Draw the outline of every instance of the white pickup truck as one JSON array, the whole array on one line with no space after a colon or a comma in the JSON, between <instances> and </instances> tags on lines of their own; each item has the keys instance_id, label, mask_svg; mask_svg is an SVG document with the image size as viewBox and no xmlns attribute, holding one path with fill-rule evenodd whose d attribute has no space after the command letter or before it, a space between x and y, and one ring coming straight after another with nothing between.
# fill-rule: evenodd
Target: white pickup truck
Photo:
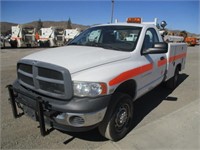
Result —
<instances>
[{"instance_id":1,"label":"white pickup truck","mask_svg":"<svg viewBox=\"0 0 200 150\"><path fill-rule=\"evenodd\" d=\"M176 87L179 71L183 70L185 66L187 47L185 43L165 43L162 38L157 28L154 24L140 22L134 23L134 19L128 19L128 23L119 23L99 25L90 28L83 32L73 40L66 46L46 50L32 54L21 59L17 65L17 79L13 84L8 86L13 114L16 119L19 115L18 109L21 108L23 112L37 121L39 121L41 134L44 136L47 132L44 126L47 124L54 128L67 131L77 132L89 130L97 127L102 135L110 140L117 141L123 138L130 130L133 117L133 109L134 101L160 84L166 81L166 85L172 89ZM126 39L130 34L134 34L137 39L127 41ZM95 32L96 36L92 35L93 40L89 40L90 34Z\"/></svg>"}]
</instances>

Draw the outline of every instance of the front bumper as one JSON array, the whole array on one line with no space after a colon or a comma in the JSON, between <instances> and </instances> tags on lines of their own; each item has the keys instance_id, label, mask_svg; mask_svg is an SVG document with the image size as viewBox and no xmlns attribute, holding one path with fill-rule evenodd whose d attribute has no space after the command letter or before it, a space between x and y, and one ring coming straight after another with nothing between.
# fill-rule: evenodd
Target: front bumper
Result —
<instances>
[{"instance_id":1,"label":"front bumper","mask_svg":"<svg viewBox=\"0 0 200 150\"><path fill-rule=\"evenodd\" d=\"M95 127L102 121L106 112L110 99L110 95L101 97L93 98L75 98L75 97L70 100L61 100L44 96L34 92L27 89L22 86L16 81L13 85L8 86L10 96L10 100L14 116L16 119L19 115L17 111L17 107L21 108L25 114L31 115L35 114L36 121L39 121L40 125L41 134L45 133L45 124L49 124L51 127L67 131L77 132L82 131L86 131Z\"/></svg>"}]
</instances>

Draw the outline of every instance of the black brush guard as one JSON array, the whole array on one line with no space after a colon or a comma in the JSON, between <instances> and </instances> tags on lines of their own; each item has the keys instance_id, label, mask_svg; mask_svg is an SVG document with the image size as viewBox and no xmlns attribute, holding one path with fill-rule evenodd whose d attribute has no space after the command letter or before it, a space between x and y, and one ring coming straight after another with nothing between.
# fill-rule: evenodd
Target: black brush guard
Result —
<instances>
[{"instance_id":1,"label":"black brush guard","mask_svg":"<svg viewBox=\"0 0 200 150\"><path fill-rule=\"evenodd\" d=\"M44 103L41 97L31 97L33 99L36 101L36 108L35 112L36 111L39 123L40 131L41 135L43 136L47 135L48 131L49 130L46 130L44 117L44 112L43 103ZM8 88L9 96L10 97L9 100L11 105L12 111L14 118L18 118L22 116L22 114L19 114L17 108L17 102L15 100L16 97L15 92L18 93L22 94L22 95L30 97L30 96L23 92L19 90L15 89L14 90L12 85L8 85L7 88ZM52 111L50 114L49 111L47 115L46 113L45 115L50 116L52 115Z\"/></svg>"}]
</instances>

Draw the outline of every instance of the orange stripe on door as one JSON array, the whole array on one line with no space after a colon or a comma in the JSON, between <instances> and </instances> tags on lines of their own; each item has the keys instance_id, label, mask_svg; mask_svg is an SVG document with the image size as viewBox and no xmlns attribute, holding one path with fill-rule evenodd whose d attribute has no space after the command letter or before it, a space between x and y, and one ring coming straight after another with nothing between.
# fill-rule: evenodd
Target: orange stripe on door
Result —
<instances>
[{"instance_id":1,"label":"orange stripe on door","mask_svg":"<svg viewBox=\"0 0 200 150\"><path fill-rule=\"evenodd\" d=\"M109 85L112 86L127 80L128 79L132 78L148 71L152 70L153 68L153 64L146 64L148 65L141 66L137 68L132 69L122 73L113 79L109 82Z\"/></svg>"},{"instance_id":2,"label":"orange stripe on door","mask_svg":"<svg viewBox=\"0 0 200 150\"><path fill-rule=\"evenodd\" d=\"M164 60L159 60L157 64L158 67L162 66L166 64L167 64L167 59L162 59Z\"/></svg>"}]
</instances>

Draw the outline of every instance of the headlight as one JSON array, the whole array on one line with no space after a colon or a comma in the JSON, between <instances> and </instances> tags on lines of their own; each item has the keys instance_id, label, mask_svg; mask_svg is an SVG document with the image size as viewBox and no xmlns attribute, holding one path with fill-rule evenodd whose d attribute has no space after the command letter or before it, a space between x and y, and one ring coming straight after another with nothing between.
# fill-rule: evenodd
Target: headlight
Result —
<instances>
[{"instance_id":1,"label":"headlight","mask_svg":"<svg viewBox=\"0 0 200 150\"><path fill-rule=\"evenodd\" d=\"M101 95L105 95L107 92L107 85L104 83L87 82L86 82L74 82L73 87L74 91L74 95L76 96L83 97L95 97Z\"/></svg>"}]
</instances>

